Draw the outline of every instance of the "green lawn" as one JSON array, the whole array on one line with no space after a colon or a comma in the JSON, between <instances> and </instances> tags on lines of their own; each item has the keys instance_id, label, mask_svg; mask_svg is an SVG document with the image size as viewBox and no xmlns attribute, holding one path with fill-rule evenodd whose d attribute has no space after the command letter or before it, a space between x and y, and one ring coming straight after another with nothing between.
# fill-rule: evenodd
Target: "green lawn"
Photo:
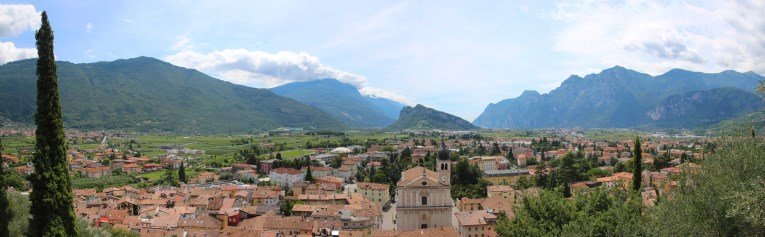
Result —
<instances>
[{"instance_id":1,"label":"green lawn","mask_svg":"<svg viewBox=\"0 0 765 237\"><path fill-rule=\"evenodd\" d=\"M138 176L141 176L148 179L149 182L155 182L161 179L165 172L165 170L159 170L155 171L138 174ZM194 177L196 174L196 172L192 170L186 168L186 172L187 178ZM176 171L175 170L177 176L177 169Z\"/></svg>"}]
</instances>

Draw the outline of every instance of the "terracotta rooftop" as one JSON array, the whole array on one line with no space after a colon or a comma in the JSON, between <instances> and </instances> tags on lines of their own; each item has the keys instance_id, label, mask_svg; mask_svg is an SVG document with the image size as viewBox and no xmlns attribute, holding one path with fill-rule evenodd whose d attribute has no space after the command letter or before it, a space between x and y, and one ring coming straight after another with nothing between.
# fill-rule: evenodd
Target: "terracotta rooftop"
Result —
<instances>
[{"instance_id":1,"label":"terracotta rooftop","mask_svg":"<svg viewBox=\"0 0 765 237\"><path fill-rule=\"evenodd\" d=\"M480 210L476 211L464 212L454 213L460 225L464 226L468 226L485 225L489 224L497 219L497 216L488 212L487 210Z\"/></svg>"}]
</instances>

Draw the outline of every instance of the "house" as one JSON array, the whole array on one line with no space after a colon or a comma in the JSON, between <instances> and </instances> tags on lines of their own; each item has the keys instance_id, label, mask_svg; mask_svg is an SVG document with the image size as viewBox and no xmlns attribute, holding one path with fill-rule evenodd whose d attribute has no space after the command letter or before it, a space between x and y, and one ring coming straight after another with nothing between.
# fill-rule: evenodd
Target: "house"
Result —
<instances>
[{"instance_id":1,"label":"house","mask_svg":"<svg viewBox=\"0 0 765 237\"><path fill-rule=\"evenodd\" d=\"M601 182L593 181L580 181L582 182L578 182L570 184L569 187L571 191L572 194L575 195L582 193L588 192L593 189L596 188L600 187L602 183Z\"/></svg>"},{"instance_id":2,"label":"house","mask_svg":"<svg viewBox=\"0 0 765 237\"><path fill-rule=\"evenodd\" d=\"M493 226L496 222L498 218L495 214L490 213L486 210L480 210L476 211L461 212L455 213L456 218L459 224L458 231L460 236L464 237L487 236L496 236Z\"/></svg>"},{"instance_id":3,"label":"house","mask_svg":"<svg viewBox=\"0 0 765 237\"><path fill-rule=\"evenodd\" d=\"M81 174L89 178L100 178L106 176L111 175L111 168L106 166L98 166L100 167L85 168L81 170Z\"/></svg>"},{"instance_id":4,"label":"house","mask_svg":"<svg viewBox=\"0 0 765 237\"><path fill-rule=\"evenodd\" d=\"M473 199L465 197L464 197L458 201L458 210L464 212L482 210L481 204L484 200L483 198Z\"/></svg>"},{"instance_id":5,"label":"house","mask_svg":"<svg viewBox=\"0 0 765 237\"><path fill-rule=\"evenodd\" d=\"M212 182L216 182L220 179L220 175L210 172L202 172L197 175L197 177L191 179L189 183L203 184Z\"/></svg>"},{"instance_id":6,"label":"house","mask_svg":"<svg viewBox=\"0 0 765 237\"><path fill-rule=\"evenodd\" d=\"M138 173L142 172L142 167L135 163L127 163L122 166L121 171L124 173Z\"/></svg>"},{"instance_id":7,"label":"house","mask_svg":"<svg viewBox=\"0 0 765 237\"><path fill-rule=\"evenodd\" d=\"M483 171L483 177L481 178L494 184L506 183L509 184L515 184L521 176L526 176L530 175L529 170L525 169L507 169L505 170L487 170Z\"/></svg>"},{"instance_id":8,"label":"house","mask_svg":"<svg viewBox=\"0 0 765 237\"><path fill-rule=\"evenodd\" d=\"M335 189L339 189L343 186L344 180L343 178L332 176L323 176L325 177L314 178L315 182L325 184L329 184L335 186Z\"/></svg>"},{"instance_id":9,"label":"house","mask_svg":"<svg viewBox=\"0 0 765 237\"><path fill-rule=\"evenodd\" d=\"M626 172L615 173L614 175L605 177L597 178L596 181L604 184L606 188L623 188L625 189L630 187L628 186L632 184L632 173Z\"/></svg>"},{"instance_id":10,"label":"house","mask_svg":"<svg viewBox=\"0 0 765 237\"><path fill-rule=\"evenodd\" d=\"M252 193L252 205L257 206L278 206L280 203L280 191L266 190L254 190Z\"/></svg>"},{"instance_id":11,"label":"house","mask_svg":"<svg viewBox=\"0 0 765 237\"><path fill-rule=\"evenodd\" d=\"M514 190L511 186L505 185L493 185L487 187L487 197L495 197L493 196L501 197L507 199L513 200L514 198Z\"/></svg>"},{"instance_id":12,"label":"house","mask_svg":"<svg viewBox=\"0 0 765 237\"><path fill-rule=\"evenodd\" d=\"M343 178L346 182L350 182L351 178L354 176L354 172L356 168L354 165L342 165L342 166L335 170L334 174L335 176Z\"/></svg>"},{"instance_id":13,"label":"house","mask_svg":"<svg viewBox=\"0 0 765 237\"><path fill-rule=\"evenodd\" d=\"M332 175L332 170L330 167L320 166L310 166L312 177L316 178L318 177L322 177L330 175ZM300 170L304 173L308 173L307 172L308 167L304 167Z\"/></svg>"},{"instance_id":14,"label":"house","mask_svg":"<svg viewBox=\"0 0 765 237\"><path fill-rule=\"evenodd\" d=\"M282 167L284 168L279 168L271 170L269 174L269 177L273 183L280 185L282 187L287 187L291 188L294 182L304 181L303 180L305 176L303 172L293 168L286 168Z\"/></svg>"},{"instance_id":15,"label":"house","mask_svg":"<svg viewBox=\"0 0 765 237\"><path fill-rule=\"evenodd\" d=\"M386 204L389 200L390 196L389 189L389 185L387 184L374 183L358 182L357 185L356 193L363 194L365 197L381 206Z\"/></svg>"},{"instance_id":16,"label":"house","mask_svg":"<svg viewBox=\"0 0 765 237\"><path fill-rule=\"evenodd\" d=\"M235 173L235 177L239 180L246 180L244 181L251 180L257 180L258 176L258 173L254 170L240 170Z\"/></svg>"},{"instance_id":17,"label":"house","mask_svg":"<svg viewBox=\"0 0 765 237\"><path fill-rule=\"evenodd\" d=\"M267 159L269 160L264 160L259 162L259 164L260 172L265 174L266 173L270 173L271 170L273 166L273 163L277 161L276 159Z\"/></svg>"}]
</instances>

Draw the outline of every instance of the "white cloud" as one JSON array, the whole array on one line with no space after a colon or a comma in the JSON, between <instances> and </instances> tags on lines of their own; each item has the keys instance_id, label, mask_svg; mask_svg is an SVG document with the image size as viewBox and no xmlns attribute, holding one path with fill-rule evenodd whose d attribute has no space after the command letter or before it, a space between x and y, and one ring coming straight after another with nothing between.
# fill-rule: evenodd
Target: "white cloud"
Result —
<instances>
[{"instance_id":1,"label":"white cloud","mask_svg":"<svg viewBox=\"0 0 765 237\"><path fill-rule=\"evenodd\" d=\"M384 98L399 102L406 105L414 105L415 103L410 100L406 97L402 95L396 93L381 89L372 87L364 87L358 90L363 95L364 95L372 97Z\"/></svg>"},{"instance_id":2,"label":"white cloud","mask_svg":"<svg viewBox=\"0 0 765 237\"><path fill-rule=\"evenodd\" d=\"M90 23L88 23L85 25L86 33L86 34L90 34L93 27L92 23L88 22Z\"/></svg>"},{"instance_id":3,"label":"white cloud","mask_svg":"<svg viewBox=\"0 0 765 237\"><path fill-rule=\"evenodd\" d=\"M18 35L25 31L35 29L40 26L40 18L41 12L36 11L35 6L26 4L24 5L14 5L0 4L0 37L10 37Z\"/></svg>"},{"instance_id":4,"label":"white cloud","mask_svg":"<svg viewBox=\"0 0 765 237\"><path fill-rule=\"evenodd\" d=\"M713 72L729 69L765 73L765 6L765 2L756 0L699 2L672 1L668 2L632 0L618 2L594 1L566 2L558 5L553 17L565 26L557 37L555 49L572 54L578 57L577 63L570 64L572 68L603 67L619 65L654 74L660 74L672 68L683 68L693 70Z\"/></svg>"},{"instance_id":5,"label":"white cloud","mask_svg":"<svg viewBox=\"0 0 765 237\"><path fill-rule=\"evenodd\" d=\"M0 42L0 65L4 64L8 62L37 57L36 49L24 48L17 48L13 42Z\"/></svg>"},{"instance_id":6,"label":"white cloud","mask_svg":"<svg viewBox=\"0 0 765 237\"><path fill-rule=\"evenodd\" d=\"M184 50L174 54L166 56L165 60L176 65L196 69L233 83L255 87L262 87L269 88L292 82L308 81L327 78L333 78L352 85L360 89L363 94L391 99L408 104L412 104L404 97L394 93L366 86L368 80L364 76L340 70L321 64L319 58L303 52L298 53L283 51L274 54L260 51L251 51L244 49L227 49L205 53L201 53L190 50ZM190 47L188 38L182 37L172 48Z\"/></svg>"},{"instance_id":7,"label":"white cloud","mask_svg":"<svg viewBox=\"0 0 765 237\"><path fill-rule=\"evenodd\" d=\"M181 36L176 37L176 41L172 47L171 46L171 50L175 50L176 51L180 50L187 51L192 49L193 47L191 44L191 40L186 36L185 35L181 35Z\"/></svg>"}]
</instances>

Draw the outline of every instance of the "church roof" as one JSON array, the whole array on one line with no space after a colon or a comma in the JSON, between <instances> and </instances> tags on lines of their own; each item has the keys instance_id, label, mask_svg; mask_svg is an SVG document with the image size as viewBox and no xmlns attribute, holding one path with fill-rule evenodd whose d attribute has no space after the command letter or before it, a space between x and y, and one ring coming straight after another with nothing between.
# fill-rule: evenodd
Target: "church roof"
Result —
<instances>
[{"instance_id":1,"label":"church roof","mask_svg":"<svg viewBox=\"0 0 765 237\"><path fill-rule=\"evenodd\" d=\"M423 176L431 180L436 184L438 179L438 174L435 172L420 166L415 167L402 172L402 176L397 185L405 185L417 180L418 179Z\"/></svg>"}]
</instances>

